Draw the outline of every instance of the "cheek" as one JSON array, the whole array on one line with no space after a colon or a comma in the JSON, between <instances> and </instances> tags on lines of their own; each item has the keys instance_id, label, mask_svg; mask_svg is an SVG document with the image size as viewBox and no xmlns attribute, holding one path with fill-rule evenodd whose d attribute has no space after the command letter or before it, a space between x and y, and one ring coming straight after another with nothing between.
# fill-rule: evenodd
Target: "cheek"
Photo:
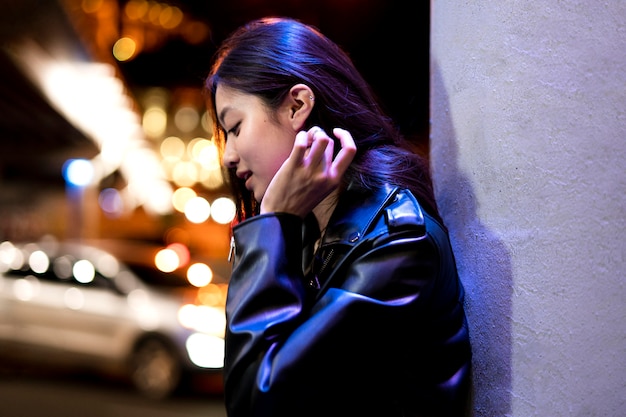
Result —
<instances>
[{"instance_id":1,"label":"cheek","mask_svg":"<svg viewBox=\"0 0 626 417\"><path fill-rule=\"evenodd\" d=\"M287 150L280 148L267 148L264 153L261 157L262 161L259 161L263 167L263 175L271 179L276 173L290 154L291 148Z\"/></svg>"},{"instance_id":2,"label":"cheek","mask_svg":"<svg viewBox=\"0 0 626 417\"><path fill-rule=\"evenodd\" d=\"M295 137L291 132L286 132L283 130L277 129L273 134L269 136L267 140L263 142L262 149L257 149L259 158L262 159L263 165L265 167L264 174L273 177L280 168L284 162L289 156L292 150Z\"/></svg>"}]
</instances>

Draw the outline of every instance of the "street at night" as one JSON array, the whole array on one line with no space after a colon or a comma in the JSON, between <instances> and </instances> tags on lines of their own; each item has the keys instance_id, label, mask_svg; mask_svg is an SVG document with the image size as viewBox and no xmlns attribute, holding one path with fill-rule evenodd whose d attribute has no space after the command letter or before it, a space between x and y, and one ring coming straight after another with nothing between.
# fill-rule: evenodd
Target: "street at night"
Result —
<instances>
[{"instance_id":1,"label":"street at night","mask_svg":"<svg viewBox=\"0 0 626 417\"><path fill-rule=\"evenodd\" d=\"M5 417L72 417L76 416L105 417L226 417L221 395L194 389L176 394L170 398L162 400L153 400L143 397L133 390L131 386L123 381L98 378L78 373L64 373L47 370L5 369L0 370L0 416Z\"/></svg>"}]
</instances>

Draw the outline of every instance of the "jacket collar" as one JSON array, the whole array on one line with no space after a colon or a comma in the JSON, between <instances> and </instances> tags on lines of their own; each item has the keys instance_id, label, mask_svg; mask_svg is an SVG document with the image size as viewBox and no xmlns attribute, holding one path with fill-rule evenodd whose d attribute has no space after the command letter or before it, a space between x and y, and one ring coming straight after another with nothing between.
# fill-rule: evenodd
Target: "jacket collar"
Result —
<instances>
[{"instance_id":1,"label":"jacket collar","mask_svg":"<svg viewBox=\"0 0 626 417\"><path fill-rule=\"evenodd\" d=\"M393 199L398 191L398 187L394 187L390 185L384 185L371 193L363 195L349 188L341 194L337 205L330 219L325 232L323 235L322 245L339 243L340 244L354 245L358 241L367 233L372 226L374 222L379 216L381 209L388 204L389 200Z\"/></svg>"}]
</instances>

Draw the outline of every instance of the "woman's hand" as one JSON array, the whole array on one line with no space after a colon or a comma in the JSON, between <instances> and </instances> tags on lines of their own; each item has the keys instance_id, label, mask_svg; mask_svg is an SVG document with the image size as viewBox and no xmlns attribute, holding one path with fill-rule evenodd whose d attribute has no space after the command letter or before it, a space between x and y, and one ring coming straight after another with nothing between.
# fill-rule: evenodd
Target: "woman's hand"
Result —
<instances>
[{"instance_id":1,"label":"woman's hand","mask_svg":"<svg viewBox=\"0 0 626 417\"><path fill-rule=\"evenodd\" d=\"M308 130L299 132L296 136L293 149L290 155L278 171L270 183L261 202L260 212L286 212L298 215L303 218L327 196L338 187L345 172L356 154L356 146L350 133L343 129L337 128L333 129L333 133L339 140L341 144L341 149L333 160L334 148L334 141L320 128L316 126Z\"/></svg>"}]
</instances>

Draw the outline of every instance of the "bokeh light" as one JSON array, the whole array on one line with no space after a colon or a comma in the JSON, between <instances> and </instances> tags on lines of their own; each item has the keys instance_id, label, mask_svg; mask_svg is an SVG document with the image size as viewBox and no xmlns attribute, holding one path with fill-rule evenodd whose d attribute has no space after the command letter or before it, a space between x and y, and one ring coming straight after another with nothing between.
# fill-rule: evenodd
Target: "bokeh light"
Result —
<instances>
[{"instance_id":1,"label":"bokeh light","mask_svg":"<svg viewBox=\"0 0 626 417\"><path fill-rule=\"evenodd\" d=\"M33 272L41 274L47 271L50 265L50 261L46 253L40 250L37 250L30 254L28 262L30 267L33 271Z\"/></svg>"},{"instance_id":2,"label":"bokeh light","mask_svg":"<svg viewBox=\"0 0 626 417\"><path fill-rule=\"evenodd\" d=\"M212 281L213 277L213 272L209 266L204 263L194 263L188 268L187 273L187 278L189 282L193 285L197 287L203 287L207 285Z\"/></svg>"},{"instance_id":3,"label":"bokeh light","mask_svg":"<svg viewBox=\"0 0 626 417\"><path fill-rule=\"evenodd\" d=\"M177 269L180 264L180 260L177 253L171 249L166 248L159 250L155 256L155 266L160 270L164 272L171 272Z\"/></svg>"},{"instance_id":4,"label":"bokeh light","mask_svg":"<svg viewBox=\"0 0 626 417\"><path fill-rule=\"evenodd\" d=\"M84 284L92 282L95 277L95 268L91 262L87 260L83 259L76 262L73 267L73 275L77 281Z\"/></svg>"},{"instance_id":5,"label":"bokeh light","mask_svg":"<svg viewBox=\"0 0 626 417\"><path fill-rule=\"evenodd\" d=\"M173 192L172 198L172 202L175 209L183 214L185 207L189 200L197 196L197 193L192 189L188 187L180 187Z\"/></svg>"},{"instance_id":6,"label":"bokeh light","mask_svg":"<svg viewBox=\"0 0 626 417\"><path fill-rule=\"evenodd\" d=\"M216 199L213 203L211 207L211 216L213 220L220 224L227 224L231 222L234 218L236 214L236 207L234 202L229 198L225 197L221 197Z\"/></svg>"},{"instance_id":7,"label":"bokeh light","mask_svg":"<svg viewBox=\"0 0 626 417\"><path fill-rule=\"evenodd\" d=\"M198 125L200 120L200 116L195 108L188 106L183 106L178 109L174 115L174 123L177 128L182 132L188 133L194 130Z\"/></svg>"},{"instance_id":8,"label":"bokeh light","mask_svg":"<svg viewBox=\"0 0 626 417\"><path fill-rule=\"evenodd\" d=\"M137 49L137 46L134 40L128 37L123 37L116 41L113 47L113 56L119 61L127 61L133 57Z\"/></svg>"},{"instance_id":9,"label":"bokeh light","mask_svg":"<svg viewBox=\"0 0 626 417\"><path fill-rule=\"evenodd\" d=\"M124 208L124 204L123 199L119 191L113 188L104 188L100 193L98 197L98 202L100 207L106 216L112 218L116 218L120 217L123 212Z\"/></svg>"},{"instance_id":10,"label":"bokeh light","mask_svg":"<svg viewBox=\"0 0 626 417\"><path fill-rule=\"evenodd\" d=\"M85 186L91 183L94 173L94 168L90 161L83 159L71 159L66 161L63 167L63 176L68 184L76 186Z\"/></svg>"},{"instance_id":11,"label":"bokeh light","mask_svg":"<svg viewBox=\"0 0 626 417\"><path fill-rule=\"evenodd\" d=\"M167 246L167 249L173 250L177 254L178 258L178 268L183 267L188 263L190 259L190 255L189 250L184 244L180 243L172 243Z\"/></svg>"},{"instance_id":12,"label":"bokeh light","mask_svg":"<svg viewBox=\"0 0 626 417\"><path fill-rule=\"evenodd\" d=\"M157 107L151 107L146 110L143 115L142 126L144 131L148 136L157 137L162 135L165 131L167 127L167 113L164 109Z\"/></svg>"},{"instance_id":13,"label":"bokeh light","mask_svg":"<svg viewBox=\"0 0 626 417\"><path fill-rule=\"evenodd\" d=\"M186 217L190 222L195 223L201 223L205 221L210 217L211 209L209 202L203 197L197 196L189 200L185 206L184 213Z\"/></svg>"}]
</instances>

